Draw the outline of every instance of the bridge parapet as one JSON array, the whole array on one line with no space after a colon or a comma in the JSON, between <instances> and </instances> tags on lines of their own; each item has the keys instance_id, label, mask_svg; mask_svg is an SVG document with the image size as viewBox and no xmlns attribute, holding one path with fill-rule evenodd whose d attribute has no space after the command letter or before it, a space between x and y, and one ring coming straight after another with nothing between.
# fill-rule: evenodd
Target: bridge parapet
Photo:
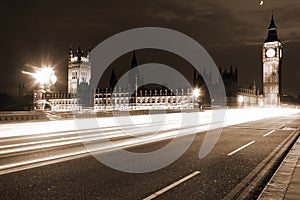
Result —
<instances>
[{"instance_id":1,"label":"bridge parapet","mask_svg":"<svg viewBox=\"0 0 300 200\"><path fill-rule=\"evenodd\" d=\"M41 120L41 121L46 119L46 116L44 112L32 111L16 111L14 112L0 112L0 123L2 123L24 121Z\"/></svg>"}]
</instances>

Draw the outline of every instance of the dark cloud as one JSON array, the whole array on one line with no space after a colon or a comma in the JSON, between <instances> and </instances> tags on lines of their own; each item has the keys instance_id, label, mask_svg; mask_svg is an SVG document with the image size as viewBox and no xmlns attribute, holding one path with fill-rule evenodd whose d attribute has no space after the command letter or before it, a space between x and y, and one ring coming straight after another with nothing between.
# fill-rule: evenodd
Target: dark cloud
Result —
<instances>
[{"instance_id":1,"label":"dark cloud","mask_svg":"<svg viewBox=\"0 0 300 200\"><path fill-rule=\"evenodd\" d=\"M80 45L85 49L93 47L110 36L129 29L146 26L156 26L174 29L189 35L205 47L219 66L228 67L232 64L240 70L240 85L247 85L254 80L261 84L261 46L266 36L271 14L274 9L279 35L284 44L283 77L283 89L285 93L290 93L294 95L300 94L299 67L297 63L298 51L300 47L300 5L293 0L265 0L264 6L259 7L259 1L247 0L240 1L232 0L189 0L185 1L179 0L154 0L150 1L130 0L114 0L110 1L96 0L81 1L77 0L68 1L46 0L10 1L1 1L0 11L1 27L1 44L0 53L3 60L0 66L0 92L5 92L16 95L17 84L24 80L30 82L20 72L26 64L33 65L40 65L46 62L54 64L59 75L59 81L57 88L65 90L66 86L67 64L67 56L69 44L75 47Z\"/></svg>"}]
</instances>

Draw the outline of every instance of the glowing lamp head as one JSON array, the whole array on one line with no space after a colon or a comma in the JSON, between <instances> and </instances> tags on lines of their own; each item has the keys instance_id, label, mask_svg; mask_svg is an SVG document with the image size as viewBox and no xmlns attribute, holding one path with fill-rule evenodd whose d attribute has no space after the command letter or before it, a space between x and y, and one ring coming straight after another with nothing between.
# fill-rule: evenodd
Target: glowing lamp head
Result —
<instances>
[{"instance_id":1,"label":"glowing lamp head","mask_svg":"<svg viewBox=\"0 0 300 200\"><path fill-rule=\"evenodd\" d=\"M197 98L200 96L200 89L196 88L193 90L193 95L196 99Z\"/></svg>"},{"instance_id":2,"label":"glowing lamp head","mask_svg":"<svg viewBox=\"0 0 300 200\"><path fill-rule=\"evenodd\" d=\"M238 102L241 103L245 102L244 101L244 97L243 96L239 96L238 98Z\"/></svg>"},{"instance_id":3,"label":"glowing lamp head","mask_svg":"<svg viewBox=\"0 0 300 200\"><path fill-rule=\"evenodd\" d=\"M53 69L50 67L42 67L44 68L39 68L33 75L37 82L43 85L44 84L55 84L57 80L57 78L54 73Z\"/></svg>"}]
</instances>

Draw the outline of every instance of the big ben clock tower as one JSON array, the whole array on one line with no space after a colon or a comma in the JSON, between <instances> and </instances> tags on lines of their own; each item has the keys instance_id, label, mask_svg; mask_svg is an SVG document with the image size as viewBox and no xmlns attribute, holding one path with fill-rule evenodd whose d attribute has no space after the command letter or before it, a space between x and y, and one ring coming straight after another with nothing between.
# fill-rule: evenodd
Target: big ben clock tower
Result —
<instances>
[{"instance_id":1,"label":"big ben clock tower","mask_svg":"<svg viewBox=\"0 0 300 200\"><path fill-rule=\"evenodd\" d=\"M281 73L282 51L282 45L278 37L277 30L274 19L274 17L272 14L271 22L268 29L268 35L263 45L262 51L263 57L263 83L264 103L265 105L274 106L280 104L281 86Z\"/></svg>"}]
</instances>

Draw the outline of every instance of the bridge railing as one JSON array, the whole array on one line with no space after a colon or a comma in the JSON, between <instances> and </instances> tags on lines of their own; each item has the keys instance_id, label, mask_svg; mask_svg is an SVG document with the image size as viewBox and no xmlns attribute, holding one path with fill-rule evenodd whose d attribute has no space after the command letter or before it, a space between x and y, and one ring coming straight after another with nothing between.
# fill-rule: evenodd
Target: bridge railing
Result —
<instances>
[{"instance_id":1,"label":"bridge railing","mask_svg":"<svg viewBox=\"0 0 300 200\"><path fill-rule=\"evenodd\" d=\"M32 111L16 111L14 112L0 112L0 123L15 122L38 120L42 120L41 121L46 119L45 113L44 112Z\"/></svg>"}]
</instances>

